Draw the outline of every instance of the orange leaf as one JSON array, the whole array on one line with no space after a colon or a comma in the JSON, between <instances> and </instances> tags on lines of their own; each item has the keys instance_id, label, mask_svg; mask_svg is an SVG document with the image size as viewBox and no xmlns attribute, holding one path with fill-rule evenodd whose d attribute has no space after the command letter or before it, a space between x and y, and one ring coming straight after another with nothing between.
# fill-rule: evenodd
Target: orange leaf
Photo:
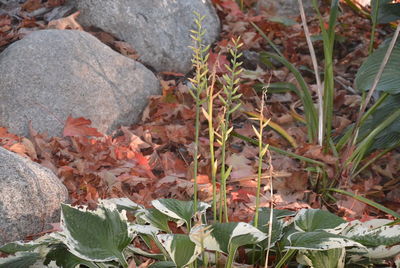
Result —
<instances>
[{"instance_id":1,"label":"orange leaf","mask_svg":"<svg viewBox=\"0 0 400 268\"><path fill-rule=\"evenodd\" d=\"M63 132L63 136L66 137L71 136L69 137L78 136L91 136L102 137L103 135L94 128L89 127L91 123L91 121L82 117L78 118L74 118L70 116L69 116L66 121Z\"/></svg>"}]
</instances>

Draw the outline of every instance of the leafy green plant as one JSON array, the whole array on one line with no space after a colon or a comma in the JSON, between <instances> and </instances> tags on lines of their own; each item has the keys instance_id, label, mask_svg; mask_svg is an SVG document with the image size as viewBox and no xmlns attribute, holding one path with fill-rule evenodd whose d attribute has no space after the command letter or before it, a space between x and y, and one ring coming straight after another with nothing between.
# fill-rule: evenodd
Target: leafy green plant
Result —
<instances>
[{"instance_id":1,"label":"leafy green plant","mask_svg":"<svg viewBox=\"0 0 400 268\"><path fill-rule=\"evenodd\" d=\"M313 100L305 80L298 69L292 64L273 46L277 53L261 52L261 60L266 64L271 63L270 59L280 62L292 72L299 86L288 83L271 83L268 87L288 90L297 94L302 102L304 110L304 119L296 117L302 123L306 123L309 142L313 144L317 142L325 147L325 152L329 151L335 155L344 155L349 157L337 164L337 178L343 175L351 178L357 175L374 161L386 153L400 145L400 126L397 119L400 115L398 97L400 84L398 67L400 58L399 51L399 46L396 42L400 26L398 26L390 44L387 42L371 54L358 70L355 81L356 89L364 95L357 121L336 139L332 138L333 101L335 81L333 73L333 59L335 36L335 28L339 14L339 0L332 0L329 20L326 28L323 18L318 9L317 1L312 1L318 16L322 35L324 53L323 92L318 91L318 110L315 109ZM375 0L373 4L372 12L373 28L375 28L377 23L390 22L399 16L398 5L385 1ZM309 41L309 45L314 67L318 88L321 88L314 49L311 41ZM307 39L311 40L302 6L301 0L299 1L303 24ZM379 154L362 165L361 164L364 159L376 150L382 150ZM373 105L366 109L375 91L380 96ZM254 23L257 31L271 44L271 42ZM382 14L390 14L387 20L383 19ZM254 88L261 88L266 85L258 85Z\"/></svg>"},{"instance_id":2,"label":"leafy green plant","mask_svg":"<svg viewBox=\"0 0 400 268\"><path fill-rule=\"evenodd\" d=\"M316 267L321 263L325 263L325 267L343 267L342 264L364 267L364 263L381 263L400 252L400 225L393 225L391 220L378 219L365 222L354 221L348 222L330 212L316 209L303 209L298 212L260 207L257 228L245 222L215 223L197 222L192 201L181 201L169 199L153 200L154 209L146 209L125 198L120 199L102 200L95 211L63 205L61 214L63 231L46 235L31 242L13 242L0 247L0 251L12 255L0 260L0 267L28 267L33 264L44 265L54 262L59 267L75 267L82 265L89 267L127 267L129 263L134 262L139 266L142 260L139 256L154 259L155 263L150 267L185 267L195 263L204 268L205 258L199 257L209 252L219 252L227 257L225 267L231 267L235 261L237 248L243 248L247 257L256 252L256 257L254 264L264 261L264 253L269 247L275 257L274 267L282 267L286 264L295 262ZM183 224L181 229L184 233L174 233L160 229L158 223L163 221ZM200 202L198 212L204 216L210 205ZM161 254L150 253L151 240L160 248ZM271 243L267 243L270 218L272 219ZM128 222L126 213L132 213L137 216L134 221ZM215 259L210 258L209 265L215 265ZM133 246L142 243L141 249ZM189 230L190 225L194 226Z\"/></svg>"}]
</instances>

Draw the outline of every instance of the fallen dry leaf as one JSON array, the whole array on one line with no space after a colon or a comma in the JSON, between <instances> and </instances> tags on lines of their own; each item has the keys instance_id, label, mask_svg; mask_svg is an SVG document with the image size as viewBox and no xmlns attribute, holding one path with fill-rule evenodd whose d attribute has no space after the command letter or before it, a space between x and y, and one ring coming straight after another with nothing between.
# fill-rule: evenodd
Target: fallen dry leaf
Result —
<instances>
[{"instance_id":1,"label":"fallen dry leaf","mask_svg":"<svg viewBox=\"0 0 400 268\"><path fill-rule=\"evenodd\" d=\"M91 121L87 119L82 118L82 117L78 118L74 118L70 116L69 115L64 126L63 135L65 137L90 136L101 137L104 136L94 128L90 127Z\"/></svg>"},{"instance_id":2,"label":"fallen dry leaf","mask_svg":"<svg viewBox=\"0 0 400 268\"><path fill-rule=\"evenodd\" d=\"M64 30L68 29L75 30L79 30L83 31L83 29L82 27L76 20L80 13L80 11L78 11L74 13L67 17L62 18L55 20L53 20L49 22L47 27L50 29L55 29Z\"/></svg>"}]
</instances>

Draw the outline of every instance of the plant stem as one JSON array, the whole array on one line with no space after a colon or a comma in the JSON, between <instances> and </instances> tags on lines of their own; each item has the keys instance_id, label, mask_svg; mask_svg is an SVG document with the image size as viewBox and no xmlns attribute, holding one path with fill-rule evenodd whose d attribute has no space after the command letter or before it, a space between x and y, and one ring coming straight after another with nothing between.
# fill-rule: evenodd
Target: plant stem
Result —
<instances>
[{"instance_id":1,"label":"plant stem","mask_svg":"<svg viewBox=\"0 0 400 268\"><path fill-rule=\"evenodd\" d=\"M291 157L292 157L301 161L308 162L306 163L315 164L324 167L325 165L324 163L319 161L302 156L291 152L286 151L277 147L276 147L269 145L269 150L273 151L277 153ZM247 137L237 133L238 132L232 131L232 136L239 138L245 141L255 145L258 145L258 141Z\"/></svg>"},{"instance_id":2,"label":"plant stem","mask_svg":"<svg viewBox=\"0 0 400 268\"><path fill-rule=\"evenodd\" d=\"M275 266L275 268L280 268L288 262L296 252L298 250L289 249L285 254L279 261Z\"/></svg>"},{"instance_id":3,"label":"plant stem","mask_svg":"<svg viewBox=\"0 0 400 268\"><path fill-rule=\"evenodd\" d=\"M236 252L236 247L231 246L229 250L228 259L226 263L226 268L232 268L233 262L235 258Z\"/></svg>"},{"instance_id":4,"label":"plant stem","mask_svg":"<svg viewBox=\"0 0 400 268\"><path fill-rule=\"evenodd\" d=\"M400 142L395 145L391 147L384 150L377 155L375 156L371 159L365 164L355 172L351 175L350 179L354 178L355 177L369 166L384 155L392 150L396 148L400 145Z\"/></svg>"},{"instance_id":5,"label":"plant stem","mask_svg":"<svg viewBox=\"0 0 400 268\"><path fill-rule=\"evenodd\" d=\"M217 208L217 187L216 183L217 163L215 160L214 141L215 143L215 132L213 124L213 102L215 97L214 94L214 89L216 73L216 65L215 65L212 72L211 77L211 84L207 92L208 98L208 112L205 112L208 121L209 139L209 147L210 155L211 171L213 199L212 203L213 217L214 221L218 221Z\"/></svg>"},{"instance_id":6,"label":"plant stem","mask_svg":"<svg viewBox=\"0 0 400 268\"><path fill-rule=\"evenodd\" d=\"M379 6L379 0L372 0L371 5L372 7L373 5L373 14L371 18L372 22L371 36L370 41L368 53L369 55L372 53L374 46L375 32L377 23Z\"/></svg>"},{"instance_id":7,"label":"plant stem","mask_svg":"<svg viewBox=\"0 0 400 268\"><path fill-rule=\"evenodd\" d=\"M271 246L272 233L273 223L273 219L274 207L273 198L274 194L273 189L273 171L272 158L270 152L269 154L269 163L270 169L269 167L270 177L270 193L271 197L270 206L270 214L268 230L268 237L267 252L266 252L264 268L268 268L268 264L269 254Z\"/></svg>"},{"instance_id":8,"label":"plant stem","mask_svg":"<svg viewBox=\"0 0 400 268\"><path fill-rule=\"evenodd\" d=\"M308 28L302 0L298 0L299 8L303 26L303 28L306 38L311 57L317 84L318 108L318 142L321 147L323 144L324 128L324 124L323 101L323 89L319 73L317 60L314 48L311 40L311 36Z\"/></svg>"}]
</instances>

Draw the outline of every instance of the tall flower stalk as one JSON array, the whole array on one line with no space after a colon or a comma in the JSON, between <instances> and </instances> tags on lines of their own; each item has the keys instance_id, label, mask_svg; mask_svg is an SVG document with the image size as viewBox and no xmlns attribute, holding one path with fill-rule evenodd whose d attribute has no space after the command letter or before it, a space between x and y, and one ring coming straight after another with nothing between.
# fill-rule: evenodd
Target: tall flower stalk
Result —
<instances>
[{"instance_id":1,"label":"tall flower stalk","mask_svg":"<svg viewBox=\"0 0 400 268\"><path fill-rule=\"evenodd\" d=\"M202 22L205 17L194 11L196 17L194 21L197 29L191 31L192 34L191 37L194 41L194 46L191 47L193 54L192 63L195 70L195 74L193 78L189 79L193 85L193 89L189 91L195 101L196 108L195 129L195 138L194 142L195 144L193 159L194 163L193 171L194 181L194 194L193 199L194 211L197 212L198 206L198 187L197 183L198 167L198 160L200 123L200 119L201 105L205 102L201 99L201 95L208 87L208 69L207 62L209 54L208 55L209 46L205 46L203 43L203 38L206 32L206 31L202 26Z\"/></svg>"},{"instance_id":2,"label":"tall flower stalk","mask_svg":"<svg viewBox=\"0 0 400 268\"><path fill-rule=\"evenodd\" d=\"M223 221L228 222L228 209L227 204L226 183L231 171L232 167L226 168L225 164L226 162L226 147L230 134L233 129L230 124L231 115L240 107L240 103L234 104L243 94L238 94L239 84L240 81L239 76L242 71L240 67L242 63L238 59L243 55L238 51L242 45L239 38L236 39L232 39L233 46L229 51L231 55L231 66L225 65L229 73L222 76L225 83L223 86L223 95L218 95L219 99L222 103L224 107L224 117L221 121L221 133L218 141L221 146L221 167L220 174L221 178L220 205L219 218L222 223L224 214L225 220Z\"/></svg>"}]
</instances>

